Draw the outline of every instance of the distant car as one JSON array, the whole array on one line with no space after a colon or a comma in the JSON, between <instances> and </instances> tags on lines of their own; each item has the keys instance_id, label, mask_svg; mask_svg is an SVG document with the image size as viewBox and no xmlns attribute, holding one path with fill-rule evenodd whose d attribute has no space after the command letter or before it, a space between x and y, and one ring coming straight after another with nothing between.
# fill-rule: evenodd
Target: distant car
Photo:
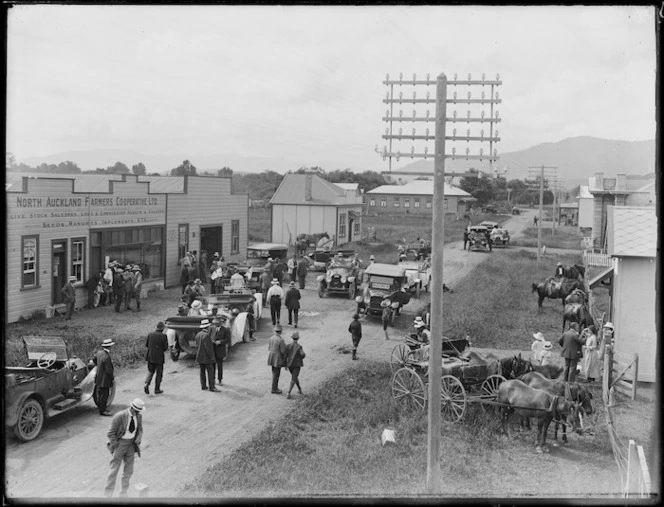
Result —
<instances>
[{"instance_id":1,"label":"distant car","mask_svg":"<svg viewBox=\"0 0 664 507\"><path fill-rule=\"evenodd\" d=\"M470 245L469 249L472 251L490 251L490 247L487 238L487 234L486 234L489 229L483 226L480 225L476 226L471 226L469 233L469 241Z\"/></svg>"},{"instance_id":2,"label":"distant car","mask_svg":"<svg viewBox=\"0 0 664 507\"><path fill-rule=\"evenodd\" d=\"M512 215L519 215L521 214L521 210L517 208L513 208L512 211Z\"/></svg>"},{"instance_id":3,"label":"distant car","mask_svg":"<svg viewBox=\"0 0 664 507\"><path fill-rule=\"evenodd\" d=\"M487 205L482 207L482 213L489 214L496 214L499 212L498 211L496 207L491 205Z\"/></svg>"},{"instance_id":4,"label":"distant car","mask_svg":"<svg viewBox=\"0 0 664 507\"><path fill-rule=\"evenodd\" d=\"M484 221L479 224L479 225L485 227L490 230L500 227L500 226L497 222L489 221Z\"/></svg>"}]
</instances>

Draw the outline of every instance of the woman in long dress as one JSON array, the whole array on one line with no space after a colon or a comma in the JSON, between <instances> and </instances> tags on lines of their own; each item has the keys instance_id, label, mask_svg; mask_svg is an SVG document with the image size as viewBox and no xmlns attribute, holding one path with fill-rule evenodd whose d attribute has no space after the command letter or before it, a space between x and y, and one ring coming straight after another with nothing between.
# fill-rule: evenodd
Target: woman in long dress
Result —
<instances>
[{"instance_id":1,"label":"woman in long dress","mask_svg":"<svg viewBox=\"0 0 664 507\"><path fill-rule=\"evenodd\" d=\"M591 382L600 377L600 366L597 348L597 339L595 326L592 325L587 328L586 333L587 337L584 347L584 366L583 370L587 382Z\"/></svg>"}]
</instances>

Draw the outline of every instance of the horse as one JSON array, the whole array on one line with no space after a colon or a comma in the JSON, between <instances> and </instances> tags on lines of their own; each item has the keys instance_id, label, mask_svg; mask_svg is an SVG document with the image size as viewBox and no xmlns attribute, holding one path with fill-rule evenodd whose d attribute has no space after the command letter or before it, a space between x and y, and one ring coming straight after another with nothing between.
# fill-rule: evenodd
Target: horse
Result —
<instances>
[{"instance_id":1,"label":"horse","mask_svg":"<svg viewBox=\"0 0 664 507\"><path fill-rule=\"evenodd\" d=\"M551 364L545 365L531 365L532 371L537 372L541 374L545 377L551 379L557 379L561 376L563 371L563 367Z\"/></svg>"},{"instance_id":2,"label":"horse","mask_svg":"<svg viewBox=\"0 0 664 507\"><path fill-rule=\"evenodd\" d=\"M541 374L536 372L529 372L521 377L520 380L531 387L544 390L553 395L559 396L563 396L568 400L578 403L582 412L580 420L583 426L583 414L588 415L593 415L592 398L592 393L583 386L577 383L567 383L563 379L553 380L547 378ZM567 443L567 436L566 425L562 424L562 442ZM557 444L557 440L559 421L555 420L554 442L555 447ZM527 426L530 430L530 421L527 419Z\"/></svg>"},{"instance_id":3,"label":"horse","mask_svg":"<svg viewBox=\"0 0 664 507\"><path fill-rule=\"evenodd\" d=\"M565 418L567 423L576 431L579 408L579 404L566 400L560 396L550 394L546 391L530 387L520 380L515 379L502 382L498 388L497 403L500 404L502 431L511 437L512 435L509 419L515 413L523 417L536 417L538 421L538 430L536 446L536 453L548 452L546 445L546 438L549 425L556 418Z\"/></svg>"},{"instance_id":4,"label":"horse","mask_svg":"<svg viewBox=\"0 0 664 507\"><path fill-rule=\"evenodd\" d=\"M533 366L531 362L523 359L520 353L517 355L500 359L501 371L501 375L507 379L514 379L518 378L522 375L533 370Z\"/></svg>"},{"instance_id":5,"label":"horse","mask_svg":"<svg viewBox=\"0 0 664 507\"><path fill-rule=\"evenodd\" d=\"M565 298L575 289L582 288L582 283L578 280L571 280L563 277L560 281L557 281L553 278L548 278L539 284L533 283L532 286L532 292L538 292L538 307L542 309L542 304L545 298L556 299L562 299L562 306L565 307Z\"/></svg>"},{"instance_id":6,"label":"horse","mask_svg":"<svg viewBox=\"0 0 664 507\"><path fill-rule=\"evenodd\" d=\"M587 295L584 290L580 289L574 289L564 300L566 305L573 303L587 304Z\"/></svg>"},{"instance_id":7,"label":"horse","mask_svg":"<svg viewBox=\"0 0 664 507\"><path fill-rule=\"evenodd\" d=\"M574 322L579 324L579 333L586 327L588 327L595 324L594 320L586 305L576 303L564 305L563 320L563 333L565 330L565 326L567 322Z\"/></svg>"},{"instance_id":8,"label":"horse","mask_svg":"<svg viewBox=\"0 0 664 507\"><path fill-rule=\"evenodd\" d=\"M579 277L583 279L585 275L585 267L577 264L571 265L573 266L567 265L563 266L563 277L570 279L578 279Z\"/></svg>"}]
</instances>

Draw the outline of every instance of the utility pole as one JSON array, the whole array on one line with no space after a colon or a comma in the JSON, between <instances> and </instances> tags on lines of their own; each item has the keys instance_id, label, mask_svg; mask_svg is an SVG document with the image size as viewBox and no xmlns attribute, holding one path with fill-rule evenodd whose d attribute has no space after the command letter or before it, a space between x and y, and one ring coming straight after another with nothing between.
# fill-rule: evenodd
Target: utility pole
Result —
<instances>
[{"instance_id":1,"label":"utility pole","mask_svg":"<svg viewBox=\"0 0 664 507\"><path fill-rule=\"evenodd\" d=\"M538 175L540 187L539 206L538 235L538 240L537 263L539 266L542 247L542 229L543 207L544 180L545 170L548 170L547 175L553 174L553 178L555 179L555 171L557 170L557 166L547 166L543 165L541 166L529 167L529 174L533 171L540 170L540 174ZM555 220L555 216L553 216L551 220Z\"/></svg>"},{"instance_id":2,"label":"utility pole","mask_svg":"<svg viewBox=\"0 0 664 507\"><path fill-rule=\"evenodd\" d=\"M468 143L477 141L494 143L500 140L497 130L493 136L493 123L499 122L498 111L487 119L483 110L480 117L473 117L469 110L465 118L457 118L456 109L451 117L447 117L447 104L496 104L501 102L496 91L494 98L493 87L502 84L498 75L494 81L482 79L473 81L469 73L467 80L458 79L456 73L453 80L448 80L445 74L441 73L436 80L430 80L428 73L425 80L418 81L415 74L412 80L404 80L401 73L398 81L391 81L388 75L383 83L391 87L384 102L389 103L435 104L436 110L432 119L427 108L426 115L418 116L416 109L410 118L404 117L400 109L398 118L389 110L383 120L391 123L382 138L390 140L390 150L385 146L382 154L384 159L393 156L398 160L402 155L400 151L393 153L391 140L434 141L434 185L432 231L431 337L428 390L427 492L433 495L441 493L440 451L441 421L441 404L442 346L444 314L443 309L444 225L445 210L444 177L459 173L445 173L445 159L486 160L491 162L498 159L497 150L485 155L480 147L479 155L471 155ZM479 136L472 135L469 128L464 136L458 136L455 128L450 137L446 133L446 122L487 123L492 126L490 137L484 137L484 129ZM418 99L415 91L411 99L404 99L401 91L398 99L393 98L393 85L423 85L430 86L436 84L436 99L431 98L428 91L425 98ZM491 86L491 96L487 100L483 91L480 99L471 99L471 92L467 92L467 99L458 99L455 91L452 99L447 97L447 86ZM410 122L435 122L435 136L431 136L427 127L423 136L413 128L411 135L403 134L400 127L397 136L392 131L393 121ZM457 155L455 146L451 150L451 154L446 154L446 141L466 143L465 155ZM414 144L406 156L424 158L432 157L426 145L421 152L416 153Z\"/></svg>"}]
</instances>

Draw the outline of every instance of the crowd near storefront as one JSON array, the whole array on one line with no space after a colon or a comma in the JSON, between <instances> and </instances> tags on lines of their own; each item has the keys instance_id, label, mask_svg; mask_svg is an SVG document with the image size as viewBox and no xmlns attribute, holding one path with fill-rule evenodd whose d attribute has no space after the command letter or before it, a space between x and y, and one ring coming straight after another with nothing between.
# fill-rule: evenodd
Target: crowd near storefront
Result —
<instances>
[{"instance_id":1,"label":"crowd near storefront","mask_svg":"<svg viewBox=\"0 0 664 507\"><path fill-rule=\"evenodd\" d=\"M231 193L230 178L208 177L167 177L124 175L8 175L6 194L7 219L6 240L6 276L5 313L7 322L15 322L41 312L48 313L66 308L62 289L71 279L76 293L75 309L80 309L89 304L87 282L92 277L103 273L111 262L140 267L144 290L178 285L181 271L180 263L186 251L197 251L211 262L213 253L218 252L228 260L239 260L247 246L248 195Z\"/></svg>"}]
</instances>

